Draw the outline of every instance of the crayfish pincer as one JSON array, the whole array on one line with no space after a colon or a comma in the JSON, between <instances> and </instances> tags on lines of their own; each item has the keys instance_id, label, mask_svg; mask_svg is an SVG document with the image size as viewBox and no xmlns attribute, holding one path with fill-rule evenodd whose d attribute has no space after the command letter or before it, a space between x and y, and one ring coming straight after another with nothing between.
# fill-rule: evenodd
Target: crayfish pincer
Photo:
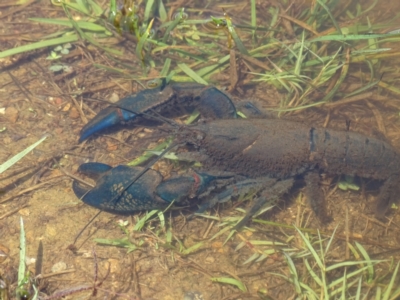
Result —
<instances>
[{"instance_id":1,"label":"crayfish pincer","mask_svg":"<svg viewBox=\"0 0 400 300\"><path fill-rule=\"evenodd\" d=\"M147 90L123 99L115 106L109 107L102 111L83 128L80 140L86 139L94 133L122 121L141 117L147 117L153 113L168 115L171 110L175 110L181 106L188 108L198 108L204 121L194 125L181 127L175 135L175 144L180 146L191 145L188 149L197 151L201 160L203 171L197 172L164 180L160 174L152 170L146 171L139 167L131 168L124 166L111 167L106 165L93 163L81 166L81 171L97 178L97 186L89 191L74 182L75 194L86 203L100 209L115 213L130 213L141 210L167 207L172 201L180 203L185 200L195 198L203 199L202 210L229 199L233 196L252 190L257 196L253 206L242 221L235 226L240 227L265 203L273 203L290 190L295 179L303 177L306 185L305 193L313 210L320 219L325 219L324 197L319 185L321 174L336 175L345 174L374 179L383 182L377 201L376 216L383 216L392 203L398 202L397 196L400 191L400 154L387 142L358 133L310 126L305 124L286 120L261 118L255 119L237 119L236 109L230 97L216 88L191 83L166 85L152 90Z\"/></svg>"}]
</instances>

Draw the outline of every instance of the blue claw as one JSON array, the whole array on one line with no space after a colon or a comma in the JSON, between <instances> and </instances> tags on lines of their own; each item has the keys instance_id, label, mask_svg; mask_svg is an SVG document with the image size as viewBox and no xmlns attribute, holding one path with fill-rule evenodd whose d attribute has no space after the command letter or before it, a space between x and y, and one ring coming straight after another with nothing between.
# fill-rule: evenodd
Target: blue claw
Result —
<instances>
[{"instance_id":1,"label":"blue claw","mask_svg":"<svg viewBox=\"0 0 400 300\"><path fill-rule=\"evenodd\" d=\"M162 90L164 86L161 86L156 88L142 91L135 95L128 96L116 102L114 106L110 106L101 111L82 128L80 135L79 142L83 141L95 133L112 126L123 122L127 122L135 119L138 115L146 112L160 104L160 101L157 96Z\"/></svg>"},{"instance_id":2,"label":"blue claw","mask_svg":"<svg viewBox=\"0 0 400 300\"><path fill-rule=\"evenodd\" d=\"M218 177L204 173L199 173L195 172L192 176L188 177L180 177L172 178L162 182L156 189L156 194L160 196L164 200L170 203L174 201L177 203L181 203L183 199L188 197L192 198L206 191L210 186L211 182L217 179Z\"/></svg>"},{"instance_id":3,"label":"blue claw","mask_svg":"<svg viewBox=\"0 0 400 300\"><path fill-rule=\"evenodd\" d=\"M100 163L88 163L80 165L78 171L96 180L96 186L91 189L84 188L78 182L74 181L73 188L74 194L85 203L96 208L112 213L119 214L131 214L137 211L157 209L163 209L173 202L182 204L182 200L188 198L193 198L206 192L210 187L212 182L217 179L226 178L231 177L215 176L204 173L193 173L192 176L185 176L173 178L163 181L162 176L158 172L151 169L144 173L132 184L132 180L138 176L144 169L141 167L131 167L120 165L113 168L108 165Z\"/></svg>"},{"instance_id":4,"label":"blue claw","mask_svg":"<svg viewBox=\"0 0 400 300\"><path fill-rule=\"evenodd\" d=\"M180 110L182 107L187 108L193 108L197 107L203 116L212 119L236 118L236 109L232 101L229 96L215 88L195 83L176 83L165 85L164 81L159 87L152 89L144 90L136 94L124 98L103 110L85 125L81 131L79 141L81 142L89 137L93 134L117 124L134 120L140 116L147 114L151 114L153 109L158 113L162 114L166 111Z\"/></svg>"},{"instance_id":5,"label":"blue claw","mask_svg":"<svg viewBox=\"0 0 400 300\"><path fill-rule=\"evenodd\" d=\"M85 140L93 134L117 124L128 121L133 120L137 115L129 111L123 110L119 108L115 107L108 107L103 110L98 114L83 127L80 134L79 143Z\"/></svg>"},{"instance_id":6,"label":"blue claw","mask_svg":"<svg viewBox=\"0 0 400 300\"><path fill-rule=\"evenodd\" d=\"M169 204L157 196L153 192L162 180L162 176L156 171L150 169L136 180L132 185L131 182L144 169L140 167L133 168L126 166L120 165L114 168L104 164L98 163L88 163L80 166L78 171L83 173L92 178L97 178L96 186L91 189L84 188L74 180L73 187L75 195L85 203L99 209L117 214L130 214L137 211L152 209L163 208Z\"/></svg>"}]
</instances>

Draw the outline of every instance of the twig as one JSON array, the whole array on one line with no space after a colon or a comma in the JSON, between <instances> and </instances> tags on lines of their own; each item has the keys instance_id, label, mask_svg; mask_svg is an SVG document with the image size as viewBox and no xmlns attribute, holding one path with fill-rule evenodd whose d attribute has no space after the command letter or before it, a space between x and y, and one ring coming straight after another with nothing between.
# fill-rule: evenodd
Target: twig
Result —
<instances>
[{"instance_id":1,"label":"twig","mask_svg":"<svg viewBox=\"0 0 400 300\"><path fill-rule=\"evenodd\" d=\"M23 190L14 195L12 195L0 201L0 204L7 202L15 198L24 194L40 188L48 184L53 183L55 183L66 179L69 178L63 175L61 176L57 176L52 178L47 181L40 183L36 185Z\"/></svg>"},{"instance_id":2,"label":"twig","mask_svg":"<svg viewBox=\"0 0 400 300\"><path fill-rule=\"evenodd\" d=\"M69 269L61 271L60 271L47 274L42 274L36 277L39 279L44 279L56 276L65 274L72 273L76 271L75 269Z\"/></svg>"},{"instance_id":3,"label":"twig","mask_svg":"<svg viewBox=\"0 0 400 300\"><path fill-rule=\"evenodd\" d=\"M6 213L1 216L0 215L0 220L1 220L17 212L21 209L29 205L27 204L29 203L25 203L21 206L20 206L17 208Z\"/></svg>"},{"instance_id":4,"label":"twig","mask_svg":"<svg viewBox=\"0 0 400 300\"><path fill-rule=\"evenodd\" d=\"M60 167L60 171L66 175L67 176L86 185L91 187L92 189L94 186L96 186L91 183L84 180L72 174L64 169L65 168Z\"/></svg>"}]
</instances>

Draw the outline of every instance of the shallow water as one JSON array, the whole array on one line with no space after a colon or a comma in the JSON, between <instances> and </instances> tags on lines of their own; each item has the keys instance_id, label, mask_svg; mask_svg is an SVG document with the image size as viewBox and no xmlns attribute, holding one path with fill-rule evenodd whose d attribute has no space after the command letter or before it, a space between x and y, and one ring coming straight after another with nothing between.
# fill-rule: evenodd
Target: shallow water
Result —
<instances>
[{"instance_id":1,"label":"shallow water","mask_svg":"<svg viewBox=\"0 0 400 300\"><path fill-rule=\"evenodd\" d=\"M330 235L338 227L326 264L354 258L345 241L356 247L356 241L366 248L372 258L398 260L398 214L394 208L383 220L377 220L372 213L378 186L367 181L359 182L360 192L344 191L336 188L338 178L324 177L322 184L332 222L321 225L311 211L304 196L301 183L273 210L262 215L259 219L270 220L272 224L249 223L252 230L244 230L225 242L228 232L209 240L225 227L219 225L229 217L243 217L234 209L238 204L225 203L208 212L223 221L199 217L187 221L188 209L165 213L166 226L162 227L157 217L138 232L132 229L144 213L127 218L103 213L82 233L73 252L70 247L77 235L98 211L84 204L74 196L69 175L80 176L76 171L80 164L87 161L99 161L113 165L124 164L158 142L163 133L157 129L127 126L98 136L82 144L77 143L79 132L85 122L106 105L90 98L110 100L123 97L143 89L139 84L159 75L162 68L159 58L183 59L185 64L197 70L192 57L180 57L182 52L162 51L154 45L152 54L157 65L145 73L135 53L135 42L121 42L121 35L108 41L125 54L123 58L128 66L119 65L97 48L76 42L70 53L61 58L60 63L72 68L72 72L51 73L49 67L59 63L45 59L51 52L47 49L0 59L0 108L6 108L0 115L0 162L4 162L48 133L50 137L27 156L0 176L0 256L0 273L14 296L19 259L19 233L21 216L25 225L28 269L35 275L42 274L43 279L37 284L44 294L51 295L56 291L85 286L87 290L69 295L69 299L88 299L92 293L95 266L99 267L97 283L109 273L94 298L111 299L183 299L188 292L200 292L204 299L288 299L296 294L294 285L270 272L291 276L283 252L298 256L306 247L292 225L309 229L310 240L317 241L316 228ZM294 23L313 2L294 1L291 5L284 2L256 1L257 25L268 28L278 10L281 15L290 7L282 21L270 31L257 31L257 38L252 38L250 29L243 28L251 23L250 3L246 2L214 2L200 15L194 2L184 3L190 19L203 19L212 16L222 16L224 9L232 19L239 36L249 51L278 40L289 42L279 50L261 51L253 55L257 63L236 51L237 77L229 63L210 77L204 76L210 82L231 92L234 100L250 99L265 108L276 108L289 103L302 103L294 96L289 98L287 90L276 82L254 82L255 76L248 73L265 73L269 70L287 71L282 56L290 45L299 41L299 25ZM350 129L387 140L397 149L399 145L399 109L397 87L397 40L390 40L378 44L382 48L392 48L376 60L351 62L347 77L330 104L283 115L289 119L346 130L350 120ZM33 42L55 31L53 26L33 23L27 19L33 17L64 18L65 14L61 8L44 1L21 6L0 3L0 38L2 50ZM396 14L400 4L396 1L378 0L376 5L357 21L359 25L374 24L393 24L376 29L374 34L399 29L400 23ZM205 45L229 58L230 50L224 29L218 29L219 41L216 48L211 42L217 34L196 24ZM179 42L177 48L194 56L202 54L196 52L200 47L188 47L184 40L198 41L192 25L171 33ZM371 74L368 66L374 67L374 79L383 78L374 87L346 103L344 96L368 84ZM140 249L129 253L127 247L101 246L93 239L125 239L123 244ZM171 172L183 172L167 159L153 166L166 177ZM301 279L316 290L301 258L293 258ZM318 101L326 96L328 83L312 91L304 105ZM232 285L213 282L210 278L234 278L246 284L247 293ZM313 86L318 73L311 68L303 71L310 79L309 84L302 86L303 91ZM335 17L342 28L350 27L350 14ZM178 250L182 247L189 248L203 241L200 249L186 256ZM104 66L122 68L124 76L95 67L94 63ZM389 263L382 263L376 270L375 279L389 270ZM263 261L244 264L252 255L267 255ZM327 17L318 32L334 28ZM362 11L371 6L374 1L359 2ZM341 276L339 272L326 276L329 283ZM178 81L185 73L175 65ZM168 11L181 5L174 2L166 6ZM356 16L357 3L347 8ZM340 44L326 52L334 55ZM119 220L128 221L128 225L121 227ZM135 76L141 80L126 79L128 75ZM311 52L320 50L312 48L307 53L309 59ZM216 62L211 59L200 66ZM244 210L250 204L239 204ZM83 116L77 109L82 105Z\"/></svg>"}]
</instances>

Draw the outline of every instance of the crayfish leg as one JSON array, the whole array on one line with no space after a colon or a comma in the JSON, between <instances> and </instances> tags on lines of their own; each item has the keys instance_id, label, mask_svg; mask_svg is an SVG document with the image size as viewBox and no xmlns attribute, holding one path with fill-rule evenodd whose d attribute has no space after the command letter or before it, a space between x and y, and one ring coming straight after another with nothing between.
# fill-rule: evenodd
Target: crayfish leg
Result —
<instances>
[{"instance_id":1,"label":"crayfish leg","mask_svg":"<svg viewBox=\"0 0 400 300\"><path fill-rule=\"evenodd\" d=\"M246 213L246 215L234 226L233 230L238 230L242 228L249 220L251 218L266 204L275 205L284 194L288 192L293 185L294 180L291 177L290 179L282 180L275 183L271 186L265 188L261 193L260 197L257 198L254 203ZM272 179L266 178L270 180Z\"/></svg>"},{"instance_id":2,"label":"crayfish leg","mask_svg":"<svg viewBox=\"0 0 400 300\"><path fill-rule=\"evenodd\" d=\"M394 203L399 203L399 197L400 189L399 184L400 180L400 176L396 174L391 176L386 180L381 188L376 205L375 217L379 218L383 217L387 211L392 205Z\"/></svg>"},{"instance_id":3,"label":"crayfish leg","mask_svg":"<svg viewBox=\"0 0 400 300\"><path fill-rule=\"evenodd\" d=\"M315 214L322 223L328 222L330 218L327 213L326 208L325 198L323 193L320 187L320 177L318 171L309 171L304 177L306 185L305 192L306 197L308 202L312 209Z\"/></svg>"}]
</instances>

